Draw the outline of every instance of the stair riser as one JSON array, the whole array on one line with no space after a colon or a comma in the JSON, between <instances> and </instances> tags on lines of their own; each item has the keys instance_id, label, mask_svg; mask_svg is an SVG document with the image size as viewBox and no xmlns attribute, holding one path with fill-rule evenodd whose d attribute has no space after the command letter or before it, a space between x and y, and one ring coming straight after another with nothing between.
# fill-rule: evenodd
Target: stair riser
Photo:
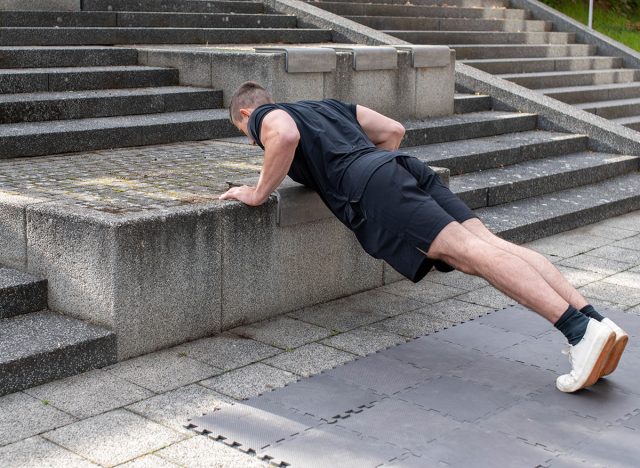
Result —
<instances>
[{"instance_id":1,"label":"stair riser","mask_svg":"<svg viewBox=\"0 0 640 468\"><path fill-rule=\"evenodd\" d=\"M459 197L473 209L489 206L494 206L528 198L553 193L558 191L599 182L610 178L637 171L639 167L637 159L618 162L600 166L595 171L592 167L565 173L555 174L530 180L526 180L511 184L456 193Z\"/></svg>"},{"instance_id":2,"label":"stair riser","mask_svg":"<svg viewBox=\"0 0 640 468\"><path fill-rule=\"evenodd\" d=\"M78 131L73 128L61 129L58 133L37 135L5 137L0 138L0 159L27 156L35 156L84 151L117 147L126 147L186 141L211 139L237 135L237 130L226 120L203 121L139 126L125 126L118 128L109 128L87 131Z\"/></svg>"},{"instance_id":3,"label":"stair riser","mask_svg":"<svg viewBox=\"0 0 640 468\"><path fill-rule=\"evenodd\" d=\"M487 9L469 8L427 7L415 6L409 7L402 5L382 5L359 3L332 4L330 3L315 3L313 5L342 16L387 16L404 17L409 16L416 17L439 18L464 18L501 19L517 19L522 20L529 19L529 15L527 11L523 10L507 9Z\"/></svg>"},{"instance_id":4,"label":"stair riser","mask_svg":"<svg viewBox=\"0 0 640 468\"><path fill-rule=\"evenodd\" d=\"M12 393L52 381L116 363L116 335L106 337L72 346L57 349L47 353L41 353L0 366L0 395Z\"/></svg>"},{"instance_id":5,"label":"stair riser","mask_svg":"<svg viewBox=\"0 0 640 468\"><path fill-rule=\"evenodd\" d=\"M45 280L42 281L0 289L0 319L2 319L41 310L47 307L47 284Z\"/></svg>"},{"instance_id":6,"label":"stair riser","mask_svg":"<svg viewBox=\"0 0 640 468\"><path fill-rule=\"evenodd\" d=\"M493 62L480 63L468 62L466 64L487 72L495 74L529 73L542 72L565 71L593 70L600 69L621 68L623 63L621 58L576 58L572 59L541 60L523 61L515 61Z\"/></svg>"},{"instance_id":7,"label":"stair riser","mask_svg":"<svg viewBox=\"0 0 640 468\"><path fill-rule=\"evenodd\" d=\"M474 20L460 19L427 18L413 17L382 17L352 16L347 18L378 30L442 31L487 31L510 32L541 32L548 31L550 27L545 22L539 21L497 20L486 20L478 19Z\"/></svg>"},{"instance_id":8,"label":"stair riser","mask_svg":"<svg viewBox=\"0 0 640 468\"><path fill-rule=\"evenodd\" d=\"M500 46L492 47L473 46L465 47L459 46L453 47L456 51L456 56L457 60L472 59L531 58L554 57L576 57L593 55L596 51L596 46L580 44L545 46L544 45L515 47Z\"/></svg>"},{"instance_id":9,"label":"stair riser","mask_svg":"<svg viewBox=\"0 0 640 468\"><path fill-rule=\"evenodd\" d=\"M0 124L9 123L60 120L115 116L123 115L145 114L216 108L223 107L222 92L213 90L209 92L187 93L144 96L128 96L104 98L88 98L73 100L35 101L15 103L0 103Z\"/></svg>"},{"instance_id":10,"label":"stair riser","mask_svg":"<svg viewBox=\"0 0 640 468\"><path fill-rule=\"evenodd\" d=\"M410 5L423 6L436 6L486 8L506 8L509 4L508 0L412 0ZM376 4L399 5L407 5L407 0L367 0L366 3ZM352 0L328 0L331 2L352 4L359 2ZM307 2L315 5L319 3L314 0L304 0Z\"/></svg>"},{"instance_id":11,"label":"stair riser","mask_svg":"<svg viewBox=\"0 0 640 468\"><path fill-rule=\"evenodd\" d=\"M162 27L185 28L221 28L244 27L252 28L256 27L295 28L297 21L294 16L282 16L219 14L167 14L108 12L14 12L0 13L0 23L4 27Z\"/></svg>"},{"instance_id":12,"label":"stair riser","mask_svg":"<svg viewBox=\"0 0 640 468\"><path fill-rule=\"evenodd\" d=\"M457 124L444 127L425 129L408 129L403 140L402 146L418 146L449 141L454 141L522 131L533 130L537 124L537 116L526 116L516 119L480 122Z\"/></svg>"},{"instance_id":13,"label":"stair riser","mask_svg":"<svg viewBox=\"0 0 640 468\"><path fill-rule=\"evenodd\" d=\"M636 116L640 115L640 103L632 103L634 104L612 106L608 107L590 108L582 108L586 111L607 119L614 119L627 117Z\"/></svg>"},{"instance_id":14,"label":"stair riser","mask_svg":"<svg viewBox=\"0 0 640 468\"><path fill-rule=\"evenodd\" d=\"M216 13L265 13L265 8L262 3L238 1L229 2L207 1L146 0L82 0L82 11L130 11L153 12Z\"/></svg>"},{"instance_id":15,"label":"stair riser","mask_svg":"<svg viewBox=\"0 0 640 468\"><path fill-rule=\"evenodd\" d=\"M625 124L625 126L633 130L640 131L640 122L634 122L636 123Z\"/></svg>"},{"instance_id":16,"label":"stair riser","mask_svg":"<svg viewBox=\"0 0 640 468\"><path fill-rule=\"evenodd\" d=\"M0 50L0 68L26 68L49 67L60 67L109 66L137 65L138 52L134 49L114 48L112 49L90 50L74 49L32 49L8 49Z\"/></svg>"},{"instance_id":17,"label":"stair riser","mask_svg":"<svg viewBox=\"0 0 640 468\"><path fill-rule=\"evenodd\" d=\"M529 76L505 78L522 86L532 89L551 88L567 86L585 86L602 84L623 83L628 83L640 79L640 71L634 70L622 70L624 71L593 73L587 73L575 75L539 76Z\"/></svg>"},{"instance_id":18,"label":"stair riser","mask_svg":"<svg viewBox=\"0 0 640 468\"><path fill-rule=\"evenodd\" d=\"M164 70L126 71L74 72L5 74L0 75L0 93L13 93L51 91L65 91L103 89L149 87L156 86L170 86L177 85L179 80L179 71L174 69Z\"/></svg>"},{"instance_id":19,"label":"stair riser","mask_svg":"<svg viewBox=\"0 0 640 468\"><path fill-rule=\"evenodd\" d=\"M478 96L477 98L469 99L454 99L454 113L458 114L491 110L492 106L492 101L490 96Z\"/></svg>"},{"instance_id":20,"label":"stair riser","mask_svg":"<svg viewBox=\"0 0 640 468\"><path fill-rule=\"evenodd\" d=\"M563 33L508 33L466 32L432 32L410 31L400 31L384 30L385 33L392 35L406 41L416 44L445 45L467 44L569 44L573 39L573 34Z\"/></svg>"},{"instance_id":21,"label":"stair riser","mask_svg":"<svg viewBox=\"0 0 640 468\"><path fill-rule=\"evenodd\" d=\"M210 30L202 29L173 29L157 28L153 29L137 28L128 29L120 28L99 28L85 29L63 28L40 29L24 28L8 28L0 31L0 45L105 45L128 44L167 44L264 43L282 42L287 43L329 42L332 38L331 32L324 30L301 30L291 29L287 30L267 29L214 29Z\"/></svg>"},{"instance_id":22,"label":"stair riser","mask_svg":"<svg viewBox=\"0 0 640 468\"><path fill-rule=\"evenodd\" d=\"M610 100L625 99L640 98L640 84L636 87L612 89L588 90L580 90L565 92L549 92L545 94L566 103L574 104Z\"/></svg>"}]
</instances>

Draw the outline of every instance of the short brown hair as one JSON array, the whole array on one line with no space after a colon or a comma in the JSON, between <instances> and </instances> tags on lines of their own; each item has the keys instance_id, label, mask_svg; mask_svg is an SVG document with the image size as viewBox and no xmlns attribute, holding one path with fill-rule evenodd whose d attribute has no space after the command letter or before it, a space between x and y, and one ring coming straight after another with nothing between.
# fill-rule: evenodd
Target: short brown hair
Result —
<instances>
[{"instance_id":1,"label":"short brown hair","mask_svg":"<svg viewBox=\"0 0 640 468\"><path fill-rule=\"evenodd\" d=\"M242 83L232 96L229 109L229 115L232 122L237 122L241 120L242 116L240 113L240 109L245 108L256 108L264 104L273 103L272 97L266 89L259 84L253 81L248 81L243 83Z\"/></svg>"}]
</instances>

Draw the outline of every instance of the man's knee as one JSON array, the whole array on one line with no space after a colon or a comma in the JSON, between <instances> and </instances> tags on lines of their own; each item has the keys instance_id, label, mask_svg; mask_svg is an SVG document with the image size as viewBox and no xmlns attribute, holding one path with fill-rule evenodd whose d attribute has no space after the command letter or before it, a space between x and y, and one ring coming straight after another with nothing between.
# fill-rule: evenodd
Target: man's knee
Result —
<instances>
[{"instance_id":1,"label":"man's knee","mask_svg":"<svg viewBox=\"0 0 640 468\"><path fill-rule=\"evenodd\" d=\"M442 261L465 273L472 274L476 274L474 258L478 250L486 246L486 243L469 231L464 228L460 223L452 222L447 225L436 237L432 243L427 254L430 258Z\"/></svg>"}]
</instances>

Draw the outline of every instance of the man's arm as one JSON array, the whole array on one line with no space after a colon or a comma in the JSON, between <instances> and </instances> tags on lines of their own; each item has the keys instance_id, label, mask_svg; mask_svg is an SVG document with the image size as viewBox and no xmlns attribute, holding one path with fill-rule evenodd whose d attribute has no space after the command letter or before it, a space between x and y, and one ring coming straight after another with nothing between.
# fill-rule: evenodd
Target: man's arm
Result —
<instances>
[{"instance_id":1,"label":"man's arm","mask_svg":"<svg viewBox=\"0 0 640 468\"><path fill-rule=\"evenodd\" d=\"M265 116L261 124L260 139L265 149L264 160L259 180L255 188L246 186L232 188L222 195L219 199L236 199L252 206L257 206L263 204L284 179L289 171L300 138L300 134L294 121L285 111L277 109L270 112Z\"/></svg>"},{"instance_id":2,"label":"man's arm","mask_svg":"<svg viewBox=\"0 0 640 468\"><path fill-rule=\"evenodd\" d=\"M369 138L378 148L394 151L398 149L405 133L403 125L398 122L364 106L357 105L356 111L358 122Z\"/></svg>"}]
</instances>

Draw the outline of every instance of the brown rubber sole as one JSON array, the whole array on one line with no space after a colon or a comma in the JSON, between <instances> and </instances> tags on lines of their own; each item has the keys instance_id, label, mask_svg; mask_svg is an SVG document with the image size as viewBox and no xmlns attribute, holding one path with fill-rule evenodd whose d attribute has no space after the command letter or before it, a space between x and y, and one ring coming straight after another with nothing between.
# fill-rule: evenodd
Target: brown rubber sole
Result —
<instances>
[{"instance_id":1,"label":"brown rubber sole","mask_svg":"<svg viewBox=\"0 0 640 468\"><path fill-rule=\"evenodd\" d=\"M620 340L616 340L610 354L608 359L602 371L601 376L602 377L609 375L614 372L617 367L623 353L629 340L628 335L624 335Z\"/></svg>"},{"instance_id":2,"label":"brown rubber sole","mask_svg":"<svg viewBox=\"0 0 640 468\"><path fill-rule=\"evenodd\" d=\"M601 375L603 368L606 364L608 360L612 350L615 344L615 333L612 331L603 348L588 378L585 383L581 388L585 388L595 384L599 379Z\"/></svg>"}]
</instances>

